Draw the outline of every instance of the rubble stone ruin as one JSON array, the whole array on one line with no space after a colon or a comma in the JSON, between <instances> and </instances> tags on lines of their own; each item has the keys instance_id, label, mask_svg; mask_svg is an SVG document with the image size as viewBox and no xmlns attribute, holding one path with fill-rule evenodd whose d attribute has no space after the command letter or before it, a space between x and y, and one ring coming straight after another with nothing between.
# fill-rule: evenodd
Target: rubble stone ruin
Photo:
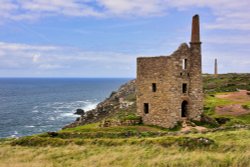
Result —
<instances>
[{"instance_id":1,"label":"rubble stone ruin","mask_svg":"<svg viewBox=\"0 0 250 167\"><path fill-rule=\"evenodd\" d=\"M203 109L203 96L201 62L201 45L200 38L199 15L194 15L192 22L192 32L190 45L183 43L179 47L174 53L169 56L147 57L141 57L137 58L137 78L136 82L137 112L142 117L144 124L153 125L169 128L174 127L179 122L188 119L199 120Z\"/></svg>"}]
</instances>

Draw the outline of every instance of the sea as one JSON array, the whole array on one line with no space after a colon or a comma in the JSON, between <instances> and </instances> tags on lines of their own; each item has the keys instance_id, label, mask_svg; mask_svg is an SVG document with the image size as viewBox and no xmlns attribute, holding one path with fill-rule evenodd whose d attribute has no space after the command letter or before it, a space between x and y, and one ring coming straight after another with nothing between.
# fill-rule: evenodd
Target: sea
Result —
<instances>
[{"instance_id":1,"label":"sea","mask_svg":"<svg viewBox=\"0 0 250 167\"><path fill-rule=\"evenodd\" d=\"M112 91L116 91L120 86L130 80L130 78L0 78L0 138L13 137L18 137L36 134L51 131L55 131L59 130L66 125L73 122L78 116L73 113L79 108L87 111L95 108L98 103L109 97Z\"/></svg>"}]
</instances>

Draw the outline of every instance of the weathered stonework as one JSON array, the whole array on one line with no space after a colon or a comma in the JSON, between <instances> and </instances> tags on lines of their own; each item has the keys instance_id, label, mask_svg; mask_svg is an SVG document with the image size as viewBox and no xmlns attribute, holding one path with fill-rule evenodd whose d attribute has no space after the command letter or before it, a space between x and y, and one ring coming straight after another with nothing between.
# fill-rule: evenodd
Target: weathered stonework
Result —
<instances>
[{"instance_id":1,"label":"weathered stonework","mask_svg":"<svg viewBox=\"0 0 250 167\"><path fill-rule=\"evenodd\" d=\"M203 91L202 86L201 63L201 46L199 30L199 16L195 15L193 18L192 31L190 46L184 43L170 56L148 57L141 57L137 59L137 78L136 83L137 109L137 113L142 117L144 124L155 125L169 128L174 126L178 121L182 121L184 119L200 119L200 116L203 110Z\"/></svg>"}]
</instances>

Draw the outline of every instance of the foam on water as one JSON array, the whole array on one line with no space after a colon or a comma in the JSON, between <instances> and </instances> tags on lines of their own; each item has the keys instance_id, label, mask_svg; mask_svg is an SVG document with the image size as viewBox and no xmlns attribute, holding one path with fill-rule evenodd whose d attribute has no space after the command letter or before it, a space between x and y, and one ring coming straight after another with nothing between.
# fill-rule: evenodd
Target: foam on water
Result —
<instances>
[{"instance_id":1,"label":"foam on water","mask_svg":"<svg viewBox=\"0 0 250 167\"><path fill-rule=\"evenodd\" d=\"M88 111L96 108L96 107L98 103L94 102L96 103L91 103L90 101L90 103L83 107L82 109L86 111Z\"/></svg>"},{"instance_id":2,"label":"foam on water","mask_svg":"<svg viewBox=\"0 0 250 167\"><path fill-rule=\"evenodd\" d=\"M75 79L50 79L46 78L40 79L27 79L20 78L6 79L0 78L0 101L7 101L7 103L0 103L0 138L5 137L17 137L35 134L48 131L55 131L74 121L80 115L74 115L77 109L82 109L86 112L89 110L94 109L98 103L109 96L110 92L116 90L122 84L128 81L130 79L83 79L79 78Z\"/></svg>"},{"instance_id":3,"label":"foam on water","mask_svg":"<svg viewBox=\"0 0 250 167\"><path fill-rule=\"evenodd\" d=\"M29 128L33 128L36 127L32 125L28 126L29 125L23 127Z\"/></svg>"}]
</instances>

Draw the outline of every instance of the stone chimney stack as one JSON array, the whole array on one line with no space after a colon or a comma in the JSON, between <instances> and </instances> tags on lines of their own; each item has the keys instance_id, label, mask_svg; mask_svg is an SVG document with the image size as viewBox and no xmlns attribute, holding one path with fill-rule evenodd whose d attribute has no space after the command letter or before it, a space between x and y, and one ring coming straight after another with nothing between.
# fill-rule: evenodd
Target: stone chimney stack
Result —
<instances>
[{"instance_id":1,"label":"stone chimney stack","mask_svg":"<svg viewBox=\"0 0 250 167\"><path fill-rule=\"evenodd\" d=\"M190 74L189 78L190 78L189 92L189 96L192 100L192 103L196 105L189 109L195 112L193 113L200 113L200 115L203 111L203 91L202 72L202 61L201 56L202 58L201 51L200 33L199 16L200 15L194 15L192 19L192 29L190 47L191 54L190 59L190 66L192 67L189 72Z\"/></svg>"},{"instance_id":2,"label":"stone chimney stack","mask_svg":"<svg viewBox=\"0 0 250 167\"><path fill-rule=\"evenodd\" d=\"M191 40L191 44L194 43L200 43L200 30L199 19L199 15L194 15L192 21L192 29Z\"/></svg>"},{"instance_id":3,"label":"stone chimney stack","mask_svg":"<svg viewBox=\"0 0 250 167\"><path fill-rule=\"evenodd\" d=\"M218 68L217 59L215 59L214 70L214 76L217 77L218 75Z\"/></svg>"},{"instance_id":4,"label":"stone chimney stack","mask_svg":"<svg viewBox=\"0 0 250 167\"><path fill-rule=\"evenodd\" d=\"M196 66L195 69L194 73L199 73L201 74L201 56L201 49L200 32L199 14L198 16L197 14L193 16L192 21L192 29L190 47L192 54L192 66Z\"/></svg>"}]
</instances>

